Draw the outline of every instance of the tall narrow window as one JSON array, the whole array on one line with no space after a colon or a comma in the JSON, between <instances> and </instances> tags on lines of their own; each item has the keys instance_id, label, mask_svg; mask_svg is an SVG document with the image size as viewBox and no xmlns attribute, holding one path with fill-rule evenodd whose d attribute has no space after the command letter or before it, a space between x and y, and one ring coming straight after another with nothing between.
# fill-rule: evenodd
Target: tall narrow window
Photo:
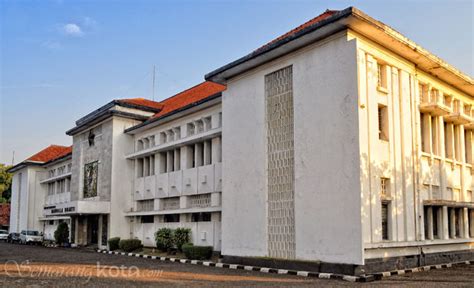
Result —
<instances>
[{"instance_id":1,"label":"tall narrow window","mask_svg":"<svg viewBox=\"0 0 474 288\"><path fill-rule=\"evenodd\" d=\"M382 240L389 240L389 203L385 201L382 201L381 206L381 211L382 231Z\"/></svg>"},{"instance_id":2,"label":"tall narrow window","mask_svg":"<svg viewBox=\"0 0 474 288\"><path fill-rule=\"evenodd\" d=\"M388 141L389 139L388 126L388 115L387 106L381 105L379 105L378 110L378 119L379 139L381 140Z\"/></svg>"},{"instance_id":3,"label":"tall narrow window","mask_svg":"<svg viewBox=\"0 0 474 288\"><path fill-rule=\"evenodd\" d=\"M431 137L432 149L432 153L435 155L439 155L438 146L438 124L437 117L431 116Z\"/></svg>"},{"instance_id":4,"label":"tall narrow window","mask_svg":"<svg viewBox=\"0 0 474 288\"><path fill-rule=\"evenodd\" d=\"M455 158L457 161L461 161L462 160L461 158L460 134L460 126L458 125L454 125L454 154Z\"/></svg>"},{"instance_id":5,"label":"tall narrow window","mask_svg":"<svg viewBox=\"0 0 474 288\"><path fill-rule=\"evenodd\" d=\"M420 123L421 137L422 151L428 153L430 152L430 144L428 140L429 134L429 123L427 120L429 116L423 113L420 113Z\"/></svg>"},{"instance_id":6,"label":"tall narrow window","mask_svg":"<svg viewBox=\"0 0 474 288\"><path fill-rule=\"evenodd\" d=\"M471 164L472 164L472 131L470 130L465 130L464 133L465 151L465 162Z\"/></svg>"},{"instance_id":7,"label":"tall narrow window","mask_svg":"<svg viewBox=\"0 0 474 288\"><path fill-rule=\"evenodd\" d=\"M387 80L386 65L379 63L377 63L377 84L378 88L380 88L387 89Z\"/></svg>"},{"instance_id":8,"label":"tall narrow window","mask_svg":"<svg viewBox=\"0 0 474 288\"><path fill-rule=\"evenodd\" d=\"M138 177L142 177L144 176L143 171L143 158L140 158L136 160L137 177L140 178Z\"/></svg>"}]
</instances>

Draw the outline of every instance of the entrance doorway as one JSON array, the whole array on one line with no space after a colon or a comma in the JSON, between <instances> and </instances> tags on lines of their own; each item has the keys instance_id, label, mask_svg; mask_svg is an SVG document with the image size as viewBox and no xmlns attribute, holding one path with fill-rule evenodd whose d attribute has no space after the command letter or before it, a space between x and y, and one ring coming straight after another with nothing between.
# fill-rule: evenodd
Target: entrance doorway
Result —
<instances>
[{"instance_id":1,"label":"entrance doorway","mask_svg":"<svg viewBox=\"0 0 474 288\"><path fill-rule=\"evenodd\" d=\"M89 215L87 221L87 245L96 245L98 244L99 224L99 215Z\"/></svg>"}]
</instances>

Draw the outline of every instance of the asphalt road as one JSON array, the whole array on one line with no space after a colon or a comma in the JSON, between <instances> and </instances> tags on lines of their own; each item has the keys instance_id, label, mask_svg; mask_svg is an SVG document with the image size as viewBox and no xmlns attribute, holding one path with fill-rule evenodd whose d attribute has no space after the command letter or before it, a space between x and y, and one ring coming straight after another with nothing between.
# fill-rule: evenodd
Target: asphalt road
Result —
<instances>
[{"instance_id":1,"label":"asphalt road","mask_svg":"<svg viewBox=\"0 0 474 288\"><path fill-rule=\"evenodd\" d=\"M235 270L180 263L163 262L156 260L122 256L101 254L91 251L73 249L47 248L39 246L32 246L0 243L0 286L5 287L95 287L161 287L251 287L255 286L278 287L321 286L338 287L342 286L397 287L401 286L414 287L474 287L474 265L457 266L452 268L389 277L382 280L369 283L352 283L343 281L307 278L296 276L268 274L257 272L241 270Z\"/></svg>"}]
</instances>

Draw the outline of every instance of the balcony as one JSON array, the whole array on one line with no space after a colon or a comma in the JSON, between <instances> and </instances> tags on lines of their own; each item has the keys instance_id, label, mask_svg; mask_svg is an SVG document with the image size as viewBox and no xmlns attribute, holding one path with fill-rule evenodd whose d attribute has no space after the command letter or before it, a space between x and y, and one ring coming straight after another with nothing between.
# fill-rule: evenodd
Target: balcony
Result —
<instances>
[{"instance_id":1,"label":"balcony","mask_svg":"<svg viewBox=\"0 0 474 288\"><path fill-rule=\"evenodd\" d=\"M420 111L423 113L429 113L434 116L444 116L452 113L452 98L447 95L443 95L440 91L431 88L423 87L421 93L422 93L421 98L422 100L420 104Z\"/></svg>"},{"instance_id":2,"label":"balcony","mask_svg":"<svg viewBox=\"0 0 474 288\"><path fill-rule=\"evenodd\" d=\"M473 117L471 117L471 106L469 105L463 105L462 101L456 100L454 102L453 112L449 114L444 116L444 120L447 122L451 122L454 124L472 124L474 121Z\"/></svg>"}]
</instances>

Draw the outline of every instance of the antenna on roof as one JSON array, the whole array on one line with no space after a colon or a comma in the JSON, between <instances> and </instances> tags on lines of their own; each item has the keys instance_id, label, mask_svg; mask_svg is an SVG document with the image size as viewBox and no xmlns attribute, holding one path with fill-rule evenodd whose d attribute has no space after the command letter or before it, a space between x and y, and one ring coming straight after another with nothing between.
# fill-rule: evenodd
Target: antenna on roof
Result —
<instances>
[{"instance_id":1,"label":"antenna on roof","mask_svg":"<svg viewBox=\"0 0 474 288\"><path fill-rule=\"evenodd\" d=\"M12 156L12 167L14 164L15 152L13 149Z\"/></svg>"},{"instance_id":2,"label":"antenna on roof","mask_svg":"<svg viewBox=\"0 0 474 288\"><path fill-rule=\"evenodd\" d=\"M153 65L153 69L152 84L152 99L154 102L155 98L155 65Z\"/></svg>"}]
</instances>

